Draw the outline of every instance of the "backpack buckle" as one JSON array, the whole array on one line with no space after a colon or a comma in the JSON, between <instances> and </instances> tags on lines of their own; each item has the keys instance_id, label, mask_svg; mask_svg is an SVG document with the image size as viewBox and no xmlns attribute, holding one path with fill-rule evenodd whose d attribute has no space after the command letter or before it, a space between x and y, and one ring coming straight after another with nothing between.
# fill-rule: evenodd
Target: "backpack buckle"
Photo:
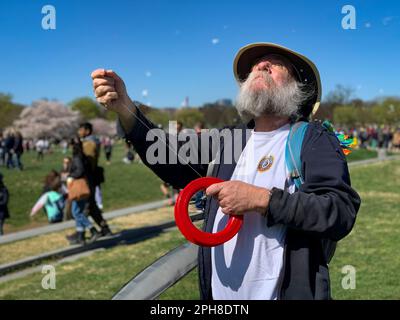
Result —
<instances>
[{"instance_id":1,"label":"backpack buckle","mask_svg":"<svg viewBox=\"0 0 400 320\"><path fill-rule=\"evenodd\" d=\"M296 179L300 178L300 176L299 172L295 169L290 173L290 178L292 179Z\"/></svg>"}]
</instances>

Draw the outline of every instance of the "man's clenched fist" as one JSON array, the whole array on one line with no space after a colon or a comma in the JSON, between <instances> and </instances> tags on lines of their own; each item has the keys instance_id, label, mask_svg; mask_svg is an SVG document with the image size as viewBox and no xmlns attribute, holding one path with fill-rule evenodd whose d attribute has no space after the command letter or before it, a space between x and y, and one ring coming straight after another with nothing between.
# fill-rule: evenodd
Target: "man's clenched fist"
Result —
<instances>
[{"instance_id":1,"label":"man's clenched fist","mask_svg":"<svg viewBox=\"0 0 400 320\"><path fill-rule=\"evenodd\" d=\"M120 114L129 106L133 104L127 93L125 85L123 81L113 70L98 69L93 71L91 75L93 81L93 85L94 91L97 101L109 110L114 111Z\"/></svg>"},{"instance_id":2,"label":"man's clenched fist","mask_svg":"<svg viewBox=\"0 0 400 320\"><path fill-rule=\"evenodd\" d=\"M265 214L270 200L270 191L267 189L259 187L239 181L226 181L209 186L206 190L206 196L214 196L219 202L221 209L224 214L228 214L241 215L246 213L255 212Z\"/></svg>"}]
</instances>

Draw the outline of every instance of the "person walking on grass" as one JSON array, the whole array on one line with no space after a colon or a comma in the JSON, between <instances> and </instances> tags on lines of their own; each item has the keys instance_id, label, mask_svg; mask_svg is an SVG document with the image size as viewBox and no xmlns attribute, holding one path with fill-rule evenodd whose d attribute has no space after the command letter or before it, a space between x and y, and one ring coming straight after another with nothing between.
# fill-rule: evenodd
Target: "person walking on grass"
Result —
<instances>
[{"instance_id":1,"label":"person walking on grass","mask_svg":"<svg viewBox=\"0 0 400 320\"><path fill-rule=\"evenodd\" d=\"M14 153L15 155L16 165L21 172L23 169L23 165L21 160L23 152L24 152L24 146L23 148L24 142L23 137L21 133L22 132L17 131L15 134L14 146L13 147Z\"/></svg>"},{"instance_id":2,"label":"person walking on grass","mask_svg":"<svg viewBox=\"0 0 400 320\"><path fill-rule=\"evenodd\" d=\"M6 136L4 144L5 146L5 157L6 165L7 169L11 169L14 168L15 165L14 160L14 150L15 136L13 131L11 129Z\"/></svg>"},{"instance_id":3,"label":"person walking on grass","mask_svg":"<svg viewBox=\"0 0 400 320\"><path fill-rule=\"evenodd\" d=\"M113 147L113 143L114 143L113 139L109 137L105 137L103 143L104 150L106 159L106 162L109 166L111 163L112 151Z\"/></svg>"},{"instance_id":4,"label":"person walking on grass","mask_svg":"<svg viewBox=\"0 0 400 320\"><path fill-rule=\"evenodd\" d=\"M93 128L92 123L86 122L81 124L78 130L78 134L81 142L82 142L83 153L88 161L88 164L86 168L86 175L90 190L90 195L88 203L89 207L89 214L101 229L101 235L104 236L111 235L112 233L106 221L103 217L101 209L98 206L96 202L96 187L99 187L104 181L104 173L98 165L98 161L100 152L100 143L97 138L93 134Z\"/></svg>"},{"instance_id":5,"label":"person walking on grass","mask_svg":"<svg viewBox=\"0 0 400 320\"><path fill-rule=\"evenodd\" d=\"M45 143L43 138L38 138L40 139L36 142L35 146L37 153L36 161L42 161L44 159L44 155Z\"/></svg>"},{"instance_id":6,"label":"person walking on grass","mask_svg":"<svg viewBox=\"0 0 400 320\"><path fill-rule=\"evenodd\" d=\"M71 207L73 218L75 219L76 229L76 235L74 234L66 237L71 244L85 244L86 242L85 233L86 229L90 231L91 235L87 242L91 243L98 239L100 235L96 229L85 214L85 208L89 201L89 200L85 198L78 200L72 200L72 207ZM77 140L74 144L72 148L73 151L70 171L67 180L67 186L72 183L73 179L80 179L82 178L87 179L85 172L87 172L87 166L89 166L87 159L84 155L81 142Z\"/></svg>"}]
</instances>

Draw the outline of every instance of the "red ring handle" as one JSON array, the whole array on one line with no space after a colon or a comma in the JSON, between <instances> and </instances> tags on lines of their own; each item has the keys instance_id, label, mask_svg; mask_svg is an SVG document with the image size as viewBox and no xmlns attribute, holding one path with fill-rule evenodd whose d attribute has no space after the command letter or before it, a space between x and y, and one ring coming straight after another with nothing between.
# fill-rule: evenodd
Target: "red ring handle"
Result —
<instances>
[{"instance_id":1,"label":"red ring handle","mask_svg":"<svg viewBox=\"0 0 400 320\"><path fill-rule=\"evenodd\" d=\"M213 177L204 177L191 181L179 194L175 206L175 210L174 210L176 225L187 240L197 245L209 247L216 246L226 242L235 236L241 227L243 220L243 215L231 215L224 229L216 233L203 232L193 225L188 213L188 207L190 200L194 194L201 190L205 189L209 186L216 183L224 182L223 180Z\"/></svg>"}]
</instances>

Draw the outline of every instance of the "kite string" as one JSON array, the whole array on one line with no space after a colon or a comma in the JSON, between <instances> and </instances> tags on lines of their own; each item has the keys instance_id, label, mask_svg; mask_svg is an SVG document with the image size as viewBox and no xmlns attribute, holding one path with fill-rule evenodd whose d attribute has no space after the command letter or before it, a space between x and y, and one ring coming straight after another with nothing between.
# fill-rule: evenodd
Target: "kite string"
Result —
<instances>
[{"instance_id":1,"label":"kite string","mask_svg":"<svg viewBox=\"0 0 400 320\"><path fill-rule=\"evenodd\" d=\"M132 115L137 119L135 120L139 120L141 124L147 128L149 130L151 130L151 128L147 126L147 124L137 116L135 112L131 111L127 105L123 104L124 108ZM163 143L164 143L166 147L174 153L179 159L180 160L184 162L185 160L173 149L171 147L160 135L159 138ZM191 169L193 171L200 177L202 177L202 175L188 163L187 164ZM138 106L133 102L134 105L137 110L139 110ZM107 110L107 104L104 104L106 108Z\"/></svg>"}]
</instances>

